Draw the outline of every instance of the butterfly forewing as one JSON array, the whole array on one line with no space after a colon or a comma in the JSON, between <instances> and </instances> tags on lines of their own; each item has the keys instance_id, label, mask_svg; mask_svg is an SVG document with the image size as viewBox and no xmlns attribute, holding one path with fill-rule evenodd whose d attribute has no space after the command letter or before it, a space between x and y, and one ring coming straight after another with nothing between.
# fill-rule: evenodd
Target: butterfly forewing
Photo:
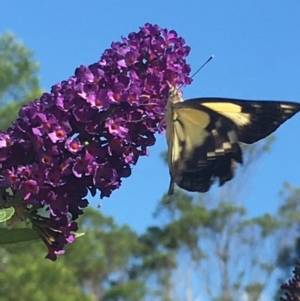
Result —
<instances>
[{"instance_id":1,"label":"butterfly forewing","mask_svg":"<svg viewBox=\"0 0 300 301\"><path fill-rule=\"evenodd\" d=\"M297 113L300 109L300 103L277 101L260 101L244 100L221 98L197 98L186 100L190 103L200 103L204 106L216 111L230 119L237 125L239 132L239 141L245 143L250 144L258 141L266 137L275 131L283 123Z\"/></svg>"}]
</instances>

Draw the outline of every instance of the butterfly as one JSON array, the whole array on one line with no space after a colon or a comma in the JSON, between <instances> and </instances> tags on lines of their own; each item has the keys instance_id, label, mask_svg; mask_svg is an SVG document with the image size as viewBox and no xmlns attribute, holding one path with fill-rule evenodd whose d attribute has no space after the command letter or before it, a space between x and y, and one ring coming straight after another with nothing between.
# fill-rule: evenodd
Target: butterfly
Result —
<instances>
[{"instance_id":1,"label":"butterfly","mask_svg":"<svg viewBox=\"0 0 300 301\"><path fill-rule=\"evenodd\" d=\"M183 101L181 90L169 84L169 95L167 103L165 120L166 124L166 137L168 148L168 162L170 177L170 183L168 195L172 195L174 191L174 184L188 191L207 192L215 180L219 181L220 186L233 178L236 163L243 164L243 156L240 143L252 144L266 137L272 133L283 123L297 113L300 109L300 103L281 101L258 101L223 98L196 98Z\"/></svg>"}]
</instances>

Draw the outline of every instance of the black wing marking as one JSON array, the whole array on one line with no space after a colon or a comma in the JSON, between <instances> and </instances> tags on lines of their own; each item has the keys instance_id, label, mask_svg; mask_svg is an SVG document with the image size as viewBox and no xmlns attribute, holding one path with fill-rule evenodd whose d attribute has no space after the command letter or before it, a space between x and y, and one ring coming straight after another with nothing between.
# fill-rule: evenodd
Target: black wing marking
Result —
<instances>
[{"instance_id":1,"label":"black wing marking","mask_svg":"<svg viewBox=\"0 0 300 301\"><path fill-rule=\"evenodd\" d=\"M300 111L300 103L281 101L262 101L242 100L226 98L211 98L197 98L186 100L187 105L192 106L199 103L225 116L233 121L237 125L239 141L244 143L251 144L260 140L266 137L276 130L279 126L298 112Z\"/></svg>"}]
</instances>

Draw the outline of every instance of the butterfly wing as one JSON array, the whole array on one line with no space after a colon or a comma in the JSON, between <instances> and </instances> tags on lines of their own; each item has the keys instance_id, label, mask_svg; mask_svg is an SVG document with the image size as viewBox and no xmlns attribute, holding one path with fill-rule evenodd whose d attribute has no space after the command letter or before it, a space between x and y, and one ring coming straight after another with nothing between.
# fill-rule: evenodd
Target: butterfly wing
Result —
<instances>
[{"instance_id":1,"label":"butterfly wing","mask_svg":"<svg viewBox=\"0 0 300 301\"><path fill-rule=\"evenodd\" d=\"M238 141L237 133L238 129L233 121L206 107L202 106L200 102L194 101L190 103L184 102L180 102L173 105L172 116L172 135L167 133L168 149L168 157L171 180L169 195L173 192L173 183L186 190L204 192L208 191L215 178L219 178L220 186L233 177L234 169L234 161L242 163L242 153Z\"/></svg>"},{"instance_id":2,"label":"butterfly wing","mask_svg":"<svg viewBox=\"0 0 300 301\"><path fill-rule=\"evenodd\" d=\"M192 105L194 103L200 103L204 106L221 114L232 120L238 126L238 133L239 141L244 143L251 144L260 140L266 137L272 133L282 124L300 110L300 104L295 102L273 101L261 101L243 100L223 98L196 98L187 100L186 102Z\"/></svg>"},{"instance_id":3,"label":"butterfly wing","mask_svg":"<svg viewBox=\"0 0 300 301\"><path fill-rule=\"evenodd\" d=\"M300 104L292 102L270 101L243 101L234 99L220 98L197 98L173 104L171 128L172 134L167 138L169 147L168 150L169 165L171 180L169 194L173 193L173 183L186 190L190 191L207 192L215 179L219 178L219 184L222 185L227 181L231 180L234 174L234 170L235 162L242 163L242 152L238 142L250 144L260 140L266 137L273 132L283 123L290 118L300 110Z\"/></svg>"}]
</instances>

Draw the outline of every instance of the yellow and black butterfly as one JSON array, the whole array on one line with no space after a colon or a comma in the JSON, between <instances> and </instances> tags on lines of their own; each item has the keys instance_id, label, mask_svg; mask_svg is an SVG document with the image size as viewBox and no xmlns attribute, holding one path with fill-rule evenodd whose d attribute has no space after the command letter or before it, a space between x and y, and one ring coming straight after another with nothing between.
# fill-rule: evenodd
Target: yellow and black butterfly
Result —
<instances>
[{"instance_id":1,"label":"yellow and black butterfly","mask_svg":"<svg viewBox=\"0 0 300 301\"><path fill-rule=\"evenodd\" d=\"M258 101L223 98L196 98L183 101L180 90L176 87L170 86L165 118L166 124L166 136L168 147L168 160L170 179L169 195L173 194L174 184L188 191L207 192L216 178L218 179L220 186L233 178L235 161L242 164L243 160L241 147L239 143L251 144L265 138L273 132L282 124L300 110L300 104L295 102L275 101Z\"/></svg>"}]
</instances>

